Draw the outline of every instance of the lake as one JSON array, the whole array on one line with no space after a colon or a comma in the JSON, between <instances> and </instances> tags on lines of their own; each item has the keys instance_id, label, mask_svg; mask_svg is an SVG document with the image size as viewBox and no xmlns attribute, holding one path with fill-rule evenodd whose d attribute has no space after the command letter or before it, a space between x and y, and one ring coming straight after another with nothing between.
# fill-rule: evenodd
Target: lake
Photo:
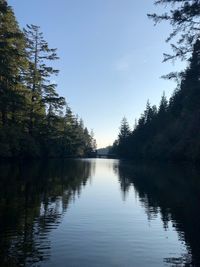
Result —
<instances>
[{"instance_id":1,"label":"lake","mask_svg":"<svg viewBox=\"0 0 200 267\"><path fill-rule=\"evenodd\" d=\"M193 166L187 165L159 164L145 164L108 159L84 159L82 160L54 160L39 162L3 163L0 167L0 266L6 267L25 266L68 267L84 266L88 267L103 266L147 267L166 266L200 266L200 172Z\"/></svg>"}]
</instances>

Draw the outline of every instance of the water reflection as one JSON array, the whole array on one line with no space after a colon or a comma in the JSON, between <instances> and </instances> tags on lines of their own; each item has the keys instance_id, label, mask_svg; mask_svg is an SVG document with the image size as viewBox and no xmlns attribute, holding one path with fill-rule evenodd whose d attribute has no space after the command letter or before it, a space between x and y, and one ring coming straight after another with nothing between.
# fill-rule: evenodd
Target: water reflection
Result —
<instances>
[{"instance_id":1,"label":"water reflection","mask_svg":"<svg viewBox=\"0 0 200 267\"><path fill-rule=\"evenodd\" d=\"M124 200L125 200L130 188L133 186L140 201L145 209L148 219L152 220L159 215L161 215L164 229L167 229L170 221L171 221L179 236L179 240L186 244L188 253L179 258L172 258L174 257L165 258L164 261L172 266L200 266L200 215L199 211L200 199L200 171L192 166L156 165L143 164L145 165L122 162L113 168L118 175L121 188Z\"/></svg>"},{"instance_id":2,"label":"water reflection","mask_svg":"<svg viewBox=\"0 0 200 267\"><path fill-rule=\"evenodd\" d=\"M4 164L0 166L0 265L5 267L20 266L39 266L33 264L49 259L51 252L51 244L49 238L49 233L59 225L62 220L63 215L66 211L70 202L74 199L76 195L79 196L83 187L84 187L94 171L95 166L94 162L86 161L59 161L53 160L50 162L43 162L12 164Z\"/></svg>"},{"instance_id":3,"label":"water reflection","mask_svg":"<svg viewBox=\"0 0 200 267\"><path fill-rule=\"evenodd\" d=\"M29 266L67 266L85 266L89 267L100 266L140 266L144 267L167 266L200 266L200 217L199 213L200 193L200 172L192 166L185 166L137 164L103 159L105 160L74 160L10 164L0 166L0 266L8 267ZM73 201L80 196L79 201Z\"/></svg>"}]
</instances>

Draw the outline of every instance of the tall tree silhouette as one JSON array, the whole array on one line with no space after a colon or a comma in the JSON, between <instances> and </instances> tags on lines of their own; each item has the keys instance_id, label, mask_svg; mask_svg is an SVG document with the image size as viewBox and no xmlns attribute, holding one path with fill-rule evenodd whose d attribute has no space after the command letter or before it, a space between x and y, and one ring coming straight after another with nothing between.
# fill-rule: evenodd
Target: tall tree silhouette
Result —
<instances>
[{"instance_id":1,"label":"tall tree silhouette","mask_svg":"<svg viewBox=\"0 0 200 267\"><path fill-rule=\"evenodd\" d=\"M24 32L20 30L13 11L5 0L0 0L0 158L20 157L55 157L78 156L87 156L94 150L93 147L94 138L79 121L77 116L76 118L71 111L72 121L69 126L66 118L63 114L63 109L65 105L65 99L56 92L56 85L53 81L59 70L52 68L52 62L58 59L55 49L51 49L45 40L39 26L32 25L28 25Z\"/></svg>"},{"instance_id":2,"label":"tall tree silhouette","mask_svg":"<svg viewBox=\"0 0 200 267\"><path fill-rule=\"evenodd\" d=\"M58 74L58 70L46 64L51 61L59 59L56 53L56 49L50 49L47 42L44 39L43 34L40 30L40 27L35 25L27 25L27 27L24 31L26 37L27 45L27 53L29 61L29 69L27 75L27 85L30 89L32 93L31 101L32 100L31 106L30 117L30 131L32 131L34 119L34 115L38 110L42 110L46 106L48 114L48 127L54 118L54 112L63 107L65 103L64 99L57 94L55 90L56 84L52 83L52 76Z\"/></svg>"}]
</instances>

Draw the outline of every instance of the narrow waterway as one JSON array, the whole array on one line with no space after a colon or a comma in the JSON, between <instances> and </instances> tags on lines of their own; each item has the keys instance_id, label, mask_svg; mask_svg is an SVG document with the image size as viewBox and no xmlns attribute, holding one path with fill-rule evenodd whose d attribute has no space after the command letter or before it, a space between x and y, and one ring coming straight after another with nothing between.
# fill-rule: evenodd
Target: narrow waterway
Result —
<instances>
[{"instance_id":1,"label":"narrow waterway","mask_svg":"<svg viewBox=\"0 0 200 267\"><path fill-rule=\"evenodd\" d=\"M105 159L86 159L84 160L54 160L47 162L38 162L15 164L4 164L0 169L0 266L24 266L69 267L84 266L88 267L101 266L149 267L164 266L200 266L200 216L199 212L200 198L200 178L199 171L192 166L135 164L131 162L121 162L117 160Z\"/></svg>"}]
</instances>

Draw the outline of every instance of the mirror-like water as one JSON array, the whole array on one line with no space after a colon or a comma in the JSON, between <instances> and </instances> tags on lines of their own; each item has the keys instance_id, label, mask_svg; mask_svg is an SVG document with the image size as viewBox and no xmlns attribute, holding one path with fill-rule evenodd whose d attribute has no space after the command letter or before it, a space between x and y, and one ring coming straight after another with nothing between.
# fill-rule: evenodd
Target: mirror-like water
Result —
<instances>
[{"instance_id":1,"label":"mirror-like water","mask_svg":"<svg viewBox=\"0 0 200 267\"><path fill-rule=\"evenodd\" d=\"M72 160L24 163L18 164L5 164L0 167L0 266L6 267L31 266L63 267L68 266L123 266L127 267L186 266L200 266L200 216L199 212L200 196L200 176L198 171L191 166L155 165L136 164L107 159Z\"/></svg>"}]
</instances>

